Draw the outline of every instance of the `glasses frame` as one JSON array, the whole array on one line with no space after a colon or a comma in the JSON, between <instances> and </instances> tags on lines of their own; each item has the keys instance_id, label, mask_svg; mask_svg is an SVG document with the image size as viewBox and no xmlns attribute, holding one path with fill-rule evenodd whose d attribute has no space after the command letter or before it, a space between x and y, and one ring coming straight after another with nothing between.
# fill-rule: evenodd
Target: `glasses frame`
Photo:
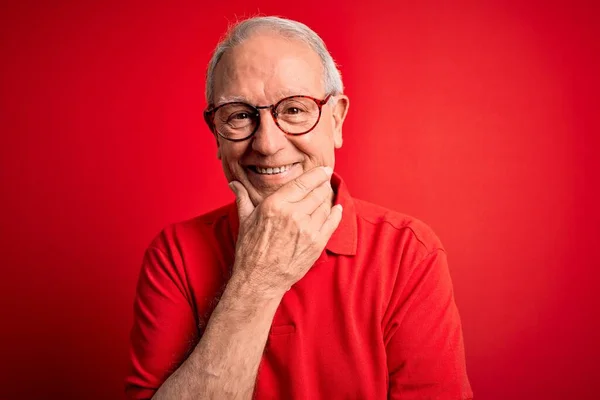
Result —
<instances>
[{"instance_id":1,"label":"glasses frame","mask_svg":"<svg viewBox=\"0 0 600 400\"><path fill-rule=\"evenodd\" d=\"M286 134L294 136L299 136L304 135L314 130L320 121L322 113L322 108L334 94L329 94L324 99L320 99L305 95L296 95L286 97L271 105L259 106L254 106L247 103L237 101L224 103L216 107L209 106L204 112L204 118L210 130L226 140L234 142L238 142L246 140L252 137L259 129L261 122L260 110L265 109L269 109L271 115L275 123L280 130ZM299 133L291 133L286 131L279 125L278 116L275 110L283 102L293 98L306 98L312 100L317 104L319 111L318 117L314 125L307 131ZM234 104L242 104L250 107L256 111L254 116L257 120L257 123L253 131L247 137L236 139L228 138L216 130L214 120L216 112L222 107Z\"/></svg>"}]
</instances>

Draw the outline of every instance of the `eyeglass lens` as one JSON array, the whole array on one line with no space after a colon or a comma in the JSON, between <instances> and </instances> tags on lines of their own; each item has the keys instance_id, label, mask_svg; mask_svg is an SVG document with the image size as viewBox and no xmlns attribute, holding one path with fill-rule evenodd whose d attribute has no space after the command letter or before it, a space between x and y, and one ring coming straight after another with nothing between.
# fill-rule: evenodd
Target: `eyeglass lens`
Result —
<instances>
[{"instance_id":1,"label":"eyeglass lens","mask_svg":"<svg viewBox=\"0 0 600 400\"><path fill-rule=\"evenodd\" d=\"M315 101L309 98L301 97L290 97L279 102L274 111L275 118L281 130L290 134L301 134L310 131L318 121L320 112L319 107ZM231 103L223 106L216 110L214 118L215 129L222 135L228 138L235 139L247 137L253 133L259 122L260 116L257 109L245 103Z\"/></svg>"}]
</instances>

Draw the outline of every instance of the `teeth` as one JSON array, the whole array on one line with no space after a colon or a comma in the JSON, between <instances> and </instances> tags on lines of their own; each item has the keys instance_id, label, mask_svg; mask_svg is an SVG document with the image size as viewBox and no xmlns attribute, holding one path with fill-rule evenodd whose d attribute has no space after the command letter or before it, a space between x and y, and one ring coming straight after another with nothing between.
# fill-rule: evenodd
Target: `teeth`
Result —
<instances>
[{"instance_id":1,"label":"teeth","mask_svg":"<svg viewBox=\"0 0 600 400\"><path fill-rule=\"evenodd\" d=\"M272 168L264 168L256 167L257 172L261 174L275 174L282 173L290 169L292 165L287 165L285 166L278 167Z\"/></svg>"}]
</instances>

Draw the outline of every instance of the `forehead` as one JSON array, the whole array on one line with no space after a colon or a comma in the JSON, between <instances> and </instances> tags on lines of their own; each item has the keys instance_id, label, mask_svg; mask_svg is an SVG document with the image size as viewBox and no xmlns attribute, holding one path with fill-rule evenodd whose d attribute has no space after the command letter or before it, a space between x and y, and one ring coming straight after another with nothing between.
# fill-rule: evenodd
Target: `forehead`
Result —
<instances>
[{"instance_id":1,"label":"forehead","mask_svg":"<svg viewBox=\"0 0 600 400\"><path fill-rule=\"evenodd\" d=\"M323 73L323 68L320 58L307 44L295 39L289 39L275 33L264 32L255 34L237 46L225 52L214 71L214 103L218 104L227 101L244 101L255 104L270 104L286 96L300 94L311 95L317 97L324 96Z\"/></svg>"}]
</instances>

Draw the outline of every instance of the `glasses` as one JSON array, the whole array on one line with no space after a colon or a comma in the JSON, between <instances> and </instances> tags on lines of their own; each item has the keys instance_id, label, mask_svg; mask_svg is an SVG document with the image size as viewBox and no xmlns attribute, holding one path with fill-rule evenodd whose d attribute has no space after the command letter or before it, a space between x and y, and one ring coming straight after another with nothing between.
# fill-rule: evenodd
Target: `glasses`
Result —
<instances>
[{"instance_id":1,"label":"glasses","mask_svg":"<svg viewBox=\"0 0 600 400\"><path fill-rule=\"evenodd\" d=\"M255 134L259 127L261 119L260 114L260 109L268 109L276 125L285 133L291 135L303 135L313 130L317 125L321 116L322 106L326 104L332 95L332 93L322 100L308 96L300 95L287 97L272 105L264 106L254 106L241 102L229 102L207 110L203 113L205 120L211 130L227 140L236 142L246 140Z\"/></svg>"}]
</instances>

